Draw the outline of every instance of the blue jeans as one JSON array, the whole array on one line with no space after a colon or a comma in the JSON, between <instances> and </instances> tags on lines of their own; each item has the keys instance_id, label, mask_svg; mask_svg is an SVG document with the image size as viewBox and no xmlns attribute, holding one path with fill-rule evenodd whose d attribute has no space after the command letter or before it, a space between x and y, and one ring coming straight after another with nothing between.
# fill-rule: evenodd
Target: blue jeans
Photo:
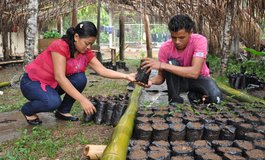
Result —
<instances>
[{"instance_id":1,"label":"blue jeans","mask_svg":"<svg viewBox=\"0 0 265 160\"><path fill-rule=\"evenodd\" d=\"M61 95L65 93L64 91L59 85L54 89L49 86L45 86L47 91L43 91L41 88L40 83L39 81L33 81L29 78L27 73L24 73L20 83L20 86L22 93L29 101L23 105L21 110L25 115L30 116L40 112L49 112L53 111L57 109L59 112L64 113L68 113L70 112L74 102L76 100L67 94L66 93L62 101L60 95ZM87 79L84 73L77 73L67 77L74 87L81 93L84 89L86 85L87 81Z\"/></svg>"}]
</instances>

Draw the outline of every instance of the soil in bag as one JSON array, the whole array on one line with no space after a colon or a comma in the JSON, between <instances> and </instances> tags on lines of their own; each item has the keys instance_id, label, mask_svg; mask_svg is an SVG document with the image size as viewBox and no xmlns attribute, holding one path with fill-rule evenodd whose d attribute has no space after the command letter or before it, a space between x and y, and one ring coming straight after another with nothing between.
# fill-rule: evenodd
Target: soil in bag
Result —
<instances>
[{"instance_id":1,"label":"soil in bag","mask_svg":"<svg viewBox=\"0 0 265 160\"><path fill-rule=\"evenodd\" d=\"M189 122L188 124L187 122L186 129L186 140L189 141L194 141L202 139L204 127L204 125L198 122Z\"/></svg>"},{"instance_id":2,"label":"soil in bag","mask_svg":"<svg viewBox=\"0 0 265 160\"><path fill-rule=\"evenodd\" d=\"M152 150L148 151L148 160L170 160L170 152L166 150L157 150L153 151Z\"/></svg>"},{"instance_id":3,"label":"soil in bag","mask_svg":"<svg viewBox=\"0 0 265 160\"><path fill-rule=\"evenodd\" d=\"M95 124L102 124L104 118L104 114L105 110L106 99L102 97L98 97L100 98L96 99L96 108L97 112L96 112L94 120Z\"/></svg>"},{"instance_id":4,"label":"soil in bag","mask_svg":"<svg viewBox=\"0 0 265 160\"><path fill-rule=\"evenodd\" d=\"M217 140L219 139L220 131L221 130L219 126L218 125L213 123L210 123L205 125L204 136L203 134L204 139L210 141Z\"/></svg>"},{"instance_id":5,"label":"soil in bag","mask_svg":"<svg viewBox=\"0 0 265 160\"><path fill-rule=\"evenodd\" d=\"M94 114L86 114L84 111L83 113L83 122L85 122L85 123L93 121L95 116L95 112ZM96 102L94 98L91 98L90 100L91 102L94 106L95 108L96 106Z\"/></svg>"},{"instance_id":6,"label":"soil in bag","mask_svg":"<svg viewBox=\"0 0 265 160\"><path fill-rule=\"evenodd\" d=\"M111 125L111 121L113 112L116 104L114 101L109 100L107 101L105 107L106 105L104 122L106 125Z\"/></svg>"},{"instance_id":7,"label":"soil in bag","mask_svg":"<svg viewBox=\"0 0 265 160\"><path fill-rule=\"evenodd\" d=\"M147 159L147 155L146 151L139 149L132 149L127 155L127 160L140 160Z\"/></svg>"},{"instance_id":8,"label":"soil in bag","mask_svg":"<svg viewBox=\"0 0 265 160\"><path fill-rule=\"evenodd\" d=\"M152 123L153 132L152 137L153 141L157 141L161 140L168 141L169 129L169 127L167 123L154 123L153 125Z\"/></svg>"},{"instance_id":9,"label":"soil in bag","mask_svg":"<svg viewBox=\"0 0 265 160\"><path fill-rule=\"evenodd\" d=\"M133 137L139 140L145 140L150 141L151 139L153 129L152 128L150 123L144 123L142 124L136 124L133 135Z\"/></svg>"},{"instance_id":10,"label":"soil in bag","mask_svg":"<svg viewBox=\"0 0 265 160\"><path fill-rule=\"evenodd\" d=\"M222 157L215 153L209 153L207 154L203 154L197 157L199 160L222 160Z\"/></svg>"},{"instance_id":11,"label":"soil in bag","mask_svg":"<svg viewBox=\"0 0 265 160\"><path fill-rule=\"evenodd\" d=\"M137 70L136 79L137 82L141 82L145 84L148 84L149 76L150 76L150 72L147 72L148 68L146 68L142 69L141 66L141 65L140 65ZM142 64L143 60L141 60L141 64Z\"/></svg>"},{"instance_id":12,"label":"soil in bag","mask_svg":"<svg viewBox=\"0 0 265 160\"><path fill-rule=\"evenodd\" d=\"M117 125L121 117L126 109L126 107L127 105L123 103L117 103L115 106L114 111L112 115L111 122L112 120L112 125L115 126Z\"/></svg>"},{"instance_id":13,"label":"soil in bag","mask_svg":"<svg viewBox=\"0 0 265 160\"><path fill-rule=\"evenodd\" d=\"M248 123L242 123L240 124L239 124L235 127L237 128L236 131L236 139L240 139L243 140L245 135L245 133L252 131L253 131L253 125L252 125Z\"/></svg>"},{"instance_id":14,"label":"soil in bag","mask_svg":"<svg viewBox=\"0 0 265 160\"><path fill-rule=\"evenodd\" d=\"M254 146L252 142L243 140L236 140L233 142L233 146L234 146L238 148L239 148L244 151L249 150L255 149L254 148Z\"/></svg>"},{"instance_id":15,"label":"soil in bag","mask_svg":"<svg viewBox=\"0 0 265 160\"><path fill-rule=\"evenodd\" d=\"M265 140L255 140L254 142L254 146L258 149L264 150L265 152Z\"/></svg>"},{"instance_id":16,"label":"soil in bag","mask_svg":"<svg viewBox=\"0 0 265 160\"><path fill-rule=\"evenodd\" d=\"M169 135L169 140L173 142L173 141L180 140L185 140L186 132L186 126L182 123L172 123L174 124L170 124L169 127L170 128Z\"/></svg>"},{"instance_id":17,"label":"soil in bag","mask_svg":"<svg viewBox=\"0 0 265 160\"><path fill-rule=\"evenodd\" d=\"M254 149L252 150L248 151L247 150L245 154L246 154L247 159L252 160L264 160L265 158L265 154L264 150Z\"/></svg>"},{"instance_id":18,"label":"soil in bag","mask_svg":"<svg viewBox=\"0 0 265 160\"><path fill-rule=\"evenodd\" d=\"M222 127L221 125L220 139L223 140L234 140L236 135L236 128L232 125L223 125Z\"/></svg>"}]
</instances>

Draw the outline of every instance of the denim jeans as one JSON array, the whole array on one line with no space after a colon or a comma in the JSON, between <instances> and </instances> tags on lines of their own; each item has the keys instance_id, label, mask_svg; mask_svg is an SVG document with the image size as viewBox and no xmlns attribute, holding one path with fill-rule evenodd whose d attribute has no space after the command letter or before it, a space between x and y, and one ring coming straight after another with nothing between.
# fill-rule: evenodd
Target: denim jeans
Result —
<instances>
[{"instance_id":1,"label":"denim jeans","mask_svg":"<svg viewBox=\"0 0 265 160\"><path fill-rule=\"evenodd\" d=\"M65 93L64 91L59 85L54 89L49 86L45 86L47 91L43 91L41 88L40 83L39 81L33 81L29 78L27 73L24 73L20 83L20 86L22 93L29 101L23 105L21 110L25 115L30 116L40 112L49 112L53 111L57 109L59 112L64 113L68 113L70 112L74 102L76 100L67 94L66 93L62 101L60 95L61 95ZM87 81L87 79L84 73L77 73L67 77L74 87L81 93L84 89L86 85Z\"/></svg>"}]
</instances>

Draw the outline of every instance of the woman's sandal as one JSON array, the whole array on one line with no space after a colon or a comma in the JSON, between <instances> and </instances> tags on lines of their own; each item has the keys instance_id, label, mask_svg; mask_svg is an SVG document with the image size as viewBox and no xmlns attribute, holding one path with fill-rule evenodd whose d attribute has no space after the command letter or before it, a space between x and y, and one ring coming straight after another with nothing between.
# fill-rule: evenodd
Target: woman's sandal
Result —
<instances>
[{"instance_id":1,"label":"woman's sandal","mask_svg":"<svg viewBox=\"0 0 265 160\"><path fill-rule=\"evenodd\" d=\"M39 119L38 115L37 118L32 120L28 120L26 115L22 112L21 112L25 118L28 124L33 125L39 125L43 122Z\"/></svg>"},{"instance_id":2,"label":"woman's sandal","mask_svg":"<svg viewBox=\"0 0 265 160\"><path fill-rule=\"evenodd\" d=\"M55 116L57 119L69 121L77 121L80 119L78 117L72 116L66 116L57 111L55 112Z\"/></svg>"}]
</instances>

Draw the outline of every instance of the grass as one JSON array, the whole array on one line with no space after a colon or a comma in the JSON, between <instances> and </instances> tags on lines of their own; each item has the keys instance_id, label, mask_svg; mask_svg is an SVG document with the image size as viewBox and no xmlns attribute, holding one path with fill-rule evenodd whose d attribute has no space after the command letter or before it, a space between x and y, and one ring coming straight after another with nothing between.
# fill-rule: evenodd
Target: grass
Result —
<instances>
[{"instance_id":1,"label":"grass","mask_svg":"<svg viewBox=\"0 0 265 160\"><path fill-rule=\"evenodd\" d=\"M11 149L7 152L6 159L14 160L21 159L26 159L33 160L39 158L37 157L42 157L55 158L56 155L58 150L67 142L60 139L62 137L54 137L51 131L45 128L39 127L34 127L32 130L31 134L29 134L27 129L23 130L22 132L23 132L21 137L15 141Z\"/></svg>"}]
</instances>

